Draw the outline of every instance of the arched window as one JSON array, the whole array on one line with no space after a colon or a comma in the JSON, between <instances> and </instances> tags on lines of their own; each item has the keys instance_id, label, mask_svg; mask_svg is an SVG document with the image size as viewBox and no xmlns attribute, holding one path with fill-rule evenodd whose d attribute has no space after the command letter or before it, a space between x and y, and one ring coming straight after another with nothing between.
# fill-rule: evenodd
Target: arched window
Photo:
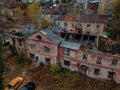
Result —
<instances>
[{"instance_id":1,"label":"arched window","mask_svg":"<svg viewBox=\"0 0 120 90\"><path fill-rule=\"evenodd\" d=\"M41 36L39 35L36 36L37 40L41 40Z\"/></svg>"}]
</instances>

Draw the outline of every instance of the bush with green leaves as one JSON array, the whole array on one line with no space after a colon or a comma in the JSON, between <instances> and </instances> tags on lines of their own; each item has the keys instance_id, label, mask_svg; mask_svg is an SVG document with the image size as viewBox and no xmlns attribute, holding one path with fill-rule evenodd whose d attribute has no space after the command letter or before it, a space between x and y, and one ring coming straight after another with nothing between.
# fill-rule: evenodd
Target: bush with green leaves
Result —
<instances>
[{"instance_id":1,"label":"bush with green leaves","mask_svg":"<svg viewBox=\"0 0 120 90\"><path fill-rule=\"evenodd\" d=\"M56 63L57 64L52 64L51 67L51 71L54 73L58 73L62 72L62 69L60 64Z\"/></svg>"}]
</instances>

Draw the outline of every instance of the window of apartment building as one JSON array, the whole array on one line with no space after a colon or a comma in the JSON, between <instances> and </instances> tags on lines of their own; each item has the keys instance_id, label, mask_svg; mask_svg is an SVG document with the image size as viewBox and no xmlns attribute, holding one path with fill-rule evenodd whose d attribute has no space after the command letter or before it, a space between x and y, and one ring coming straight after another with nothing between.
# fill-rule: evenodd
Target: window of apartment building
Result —
<instances>
[{"instance_id":1,"label":"window of apartment building","mask_svg":"<svg viewBox=\"0 0 120 90\"><path fill-rule=\"evenodd\" d=\"M41 36L39 35L36 36L37 40L41 40Z\"/></svg>"},{"instance_id":2,"label":"window of apartment building","mask_svg":"<svg viewBox=\"0 0 120 90\"><path fill-rule=\"evenodd\" d=\"M45 58L45 60L46 64L50 65L51 61L50 63L50 58Z\"/></svg>"},{"instance_id":3,"label":"window of apartment building","mask_svg":"<svg viewBox=\"0 0 120 90\"><path fill-rule=\"evenodd\" d=\"M92 26L89 24L87 24L88 29L90 27Z\"/></svg>"},{"instance_id":4,"label":"window of apartment building","mask_svg":"<svg viewBox=\"0 0 120 90\"><path fill-rule=\"evenodd\" d=\"M115 72L112 71L108 71L108 77L109 79L113 79Z\"/></svg>"},{"instance_id":5,"label":"window of apartment building","mask_svg":"<svg viewBox=\"0 0 120 90\"><path fill-rule=\"evenodd\" d=\"M72 23L71 26L73 29L75 27L74 23Z\"/></svg>"},{"instance_id":6,"label":"window of apartment building","mask_svg":"<svg viewBox=\"0 0 120 90\"><path fill-rule=\"evenodd\" d=\"M64 26L67 26L67 22L64 22Z\"/></svg>"},{"instance_id":7,"label":"window of apartment building","mask_svg":"<svg viewBox=\"0 0 120 90\"><path fill-rule=\"evenodd\" d=\"M19 40L19 45L22 46L22 42L23 41Z\"/></svg>"},{"instance_id":8,"label":"window of apartment building","mask_svg":"<svg viewBox=\"0 0 120 90\"><path fill-rule=\"evenodd\" d=\"M102 57L98 56L97 58L96 56L96 62L97 64L101 64L102 60Z\"/></svg>"},{"instance_id":9,"label":"window of apartment building","mask_svg":"<svg viewBox=\"0 0 120 90\"><path fill-rule=\"evenodd\" d=\"M94 73L95 75L99 75L100 71L100 69L94 69Z\"/></svg>"},{"instance_id":10,"label":"window of apartment building","mask_svg":"<svg viewBox=\"0 0 120 90\"><path fill-rule=\"evenodd\" d=\"M111 59L111 66L117 66L118 60L116 59Z\"/></svg>"},{"instance_id":11,"label":"window of apartment building","mask_svg":"<svg viewBox=\"0 0 120 90\"><path fill-rule=\"evenodd\" d=\"M35 49L35 45L34 44L30 44L30 47L33 51Z\"/></svg>"},{"instance_id":12,"label":"window of apartment building","mask_svg":"<svg viewBox=\"0 0 120 90\"><path fill-rule=\"evenodd\" d=\"M96 25L97 30L100 26L98 25Z\"/></svg>"},{"instance_id":13,"label":"window of apartment building","mask_svg":"<svg viewBox=\"0 0 120 90\"><path fill-rule=\"evenodd\" d=\"M31 53L29 54L31 59L34 59L35 55Z\"/></svg>"},{"instance_id":14,"label":"window of apartment building","mask_svg":"<svg viewBox=\"0 0 120 90\"><path fill-rule=\"evenodd\" d=\"M70 65L70 61L66 60L64 60L64 65L69 67Z\"/></svg>"},{"instance_id":15,"label":"window of apartment building","mask_svg":"<svg viewBox=\"0 0 120 90\"><path fill-rule=\"evenodd\" d=\"M85 33L88 35L90 35L90 32L88 31Z\"/></svg>"},{"instance_id":16,"label":"window of apartment building","mask_svg":"<svg viewBox=\"0 0 120 90\"><path fill-rule=\"evenodd\" d=\"M58 22L58 26L60 26L60 22Z\"/></svg>"},{"instance_id":17,"label":"window of apartment building","mask_svg":"<svg viewBox=\"0 0 120 90\"><path fill-rule=\"evenodd\" d=\"M64 55L68 55L69 57L70 53L70 49L66 48L64 48Z\"/></svg>"},{"instance_id":18,"label":"window of apartment building","mask_svg":"<svg viewBox=\"0 0 120 90\"><path fill-rule=\"evenodd\" d=\"M87 53L83 53L83 59L86 60L88 59L88 54Z\"/></svg>"},{"instance_id":19,"label":"window of apartment building","mask_svg":"<svg viewBox=\"0 0 120 90\"><path fill-rule=\"evenodd\" d=\"M50 48L49 48L45 46L44 47L44 52L49 53L50 53Z\"/></svg>"}]
</instances>

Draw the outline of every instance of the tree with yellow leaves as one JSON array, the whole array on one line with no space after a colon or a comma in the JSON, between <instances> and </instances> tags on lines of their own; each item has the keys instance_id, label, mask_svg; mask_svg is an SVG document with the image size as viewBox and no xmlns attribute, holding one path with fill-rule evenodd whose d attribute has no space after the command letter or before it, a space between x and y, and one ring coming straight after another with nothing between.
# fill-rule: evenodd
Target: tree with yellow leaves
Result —
<instances>
[{"instance_id":1,"label":"tree with yellow leaves","mask_svg":"<svg viewBox=\"0 0 120 90\"><path fill-rule=\"evenodd\" d=\"M41 19L42 11L42 7L41 7L39 2L33 2L33 3L29 5L27 9L27 13L32 20L34 24L35 22L35 24L37 28L41 28Z\"/></svg>"}]
</instances>

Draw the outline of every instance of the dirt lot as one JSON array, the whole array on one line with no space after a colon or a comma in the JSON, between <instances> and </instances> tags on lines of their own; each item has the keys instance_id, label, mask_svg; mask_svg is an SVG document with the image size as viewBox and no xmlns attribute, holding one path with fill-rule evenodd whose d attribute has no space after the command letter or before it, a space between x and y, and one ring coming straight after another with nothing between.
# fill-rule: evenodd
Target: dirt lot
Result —
<instances>
[{"instance_id":1,"label":"dirt lot","mask_svg":"<svg viewBox=\"0 0 120 90\"><path fill-rule=\"evenodd\" d=\"M30 62L26 62L23 64L18 64L14 58L12 57L8 57L10 58L7 58L5 62L6 66L6 67L10 68L10 71L4 75L4 85L6 86L9 81L18 76L23 77L24 79L24 81L22 85L20 86L22 86L27 83L30 82L30 81L35 83L36 85L36 90L120 90L120 86L113 83L110 83L102 81L89 78L76 72L72 72L66 69L64 69L64 72L59 74L55 74L50 71L50 66L41 65L40 67L36 68L35 68L34 64Z\"/></svg>"}]
</instances>

